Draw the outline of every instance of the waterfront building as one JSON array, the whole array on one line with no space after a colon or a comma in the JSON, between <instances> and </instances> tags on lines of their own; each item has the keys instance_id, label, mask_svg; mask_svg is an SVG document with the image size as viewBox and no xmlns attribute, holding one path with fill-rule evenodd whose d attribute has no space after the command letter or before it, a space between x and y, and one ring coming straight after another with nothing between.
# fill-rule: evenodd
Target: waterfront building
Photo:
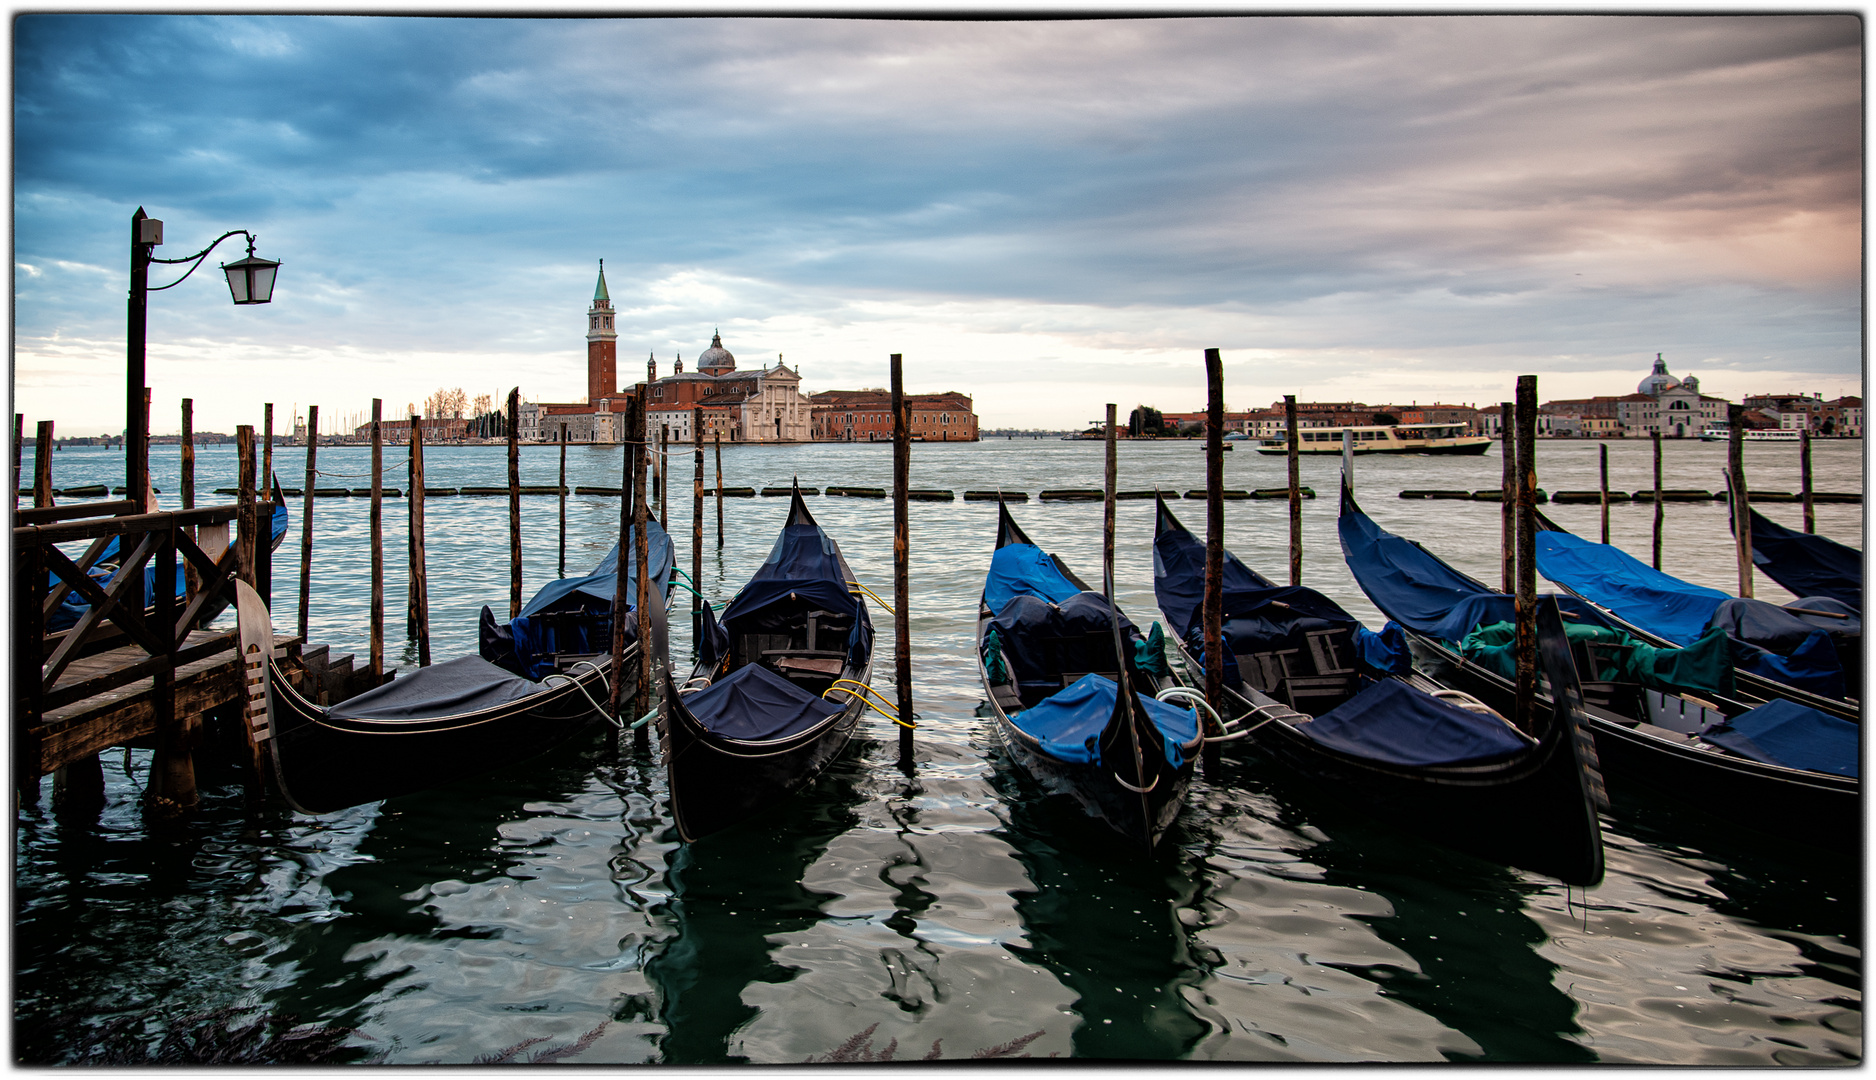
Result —
<instances>
[{"instance_id":1,"label":"waterfront building","mask_svg":"<svg viewBox=\"0 0 1876 1080\"><path fill-rule=\"evenodd\" d=\"M870 388L857 390L832 390L812 395L811 437L816 441L890 441L893 436L890 391ZM924 441L977 441L980 437L978 419L973 410L973 397L954 391L904 395L910 412L911 436Z\"/></svg>"},{"instance_id":2,"label":"waterfront building","mask_svg":"<svg viewBox=\"0 0 1876 1080\"><path fill-rule=\"evenodd\" d=\"M1863 405L1861 397L1845 396L1824 403L1818 429L1826 434L1844 437L1861 438L1863 433Z\"/></svg>"}]
</instances>

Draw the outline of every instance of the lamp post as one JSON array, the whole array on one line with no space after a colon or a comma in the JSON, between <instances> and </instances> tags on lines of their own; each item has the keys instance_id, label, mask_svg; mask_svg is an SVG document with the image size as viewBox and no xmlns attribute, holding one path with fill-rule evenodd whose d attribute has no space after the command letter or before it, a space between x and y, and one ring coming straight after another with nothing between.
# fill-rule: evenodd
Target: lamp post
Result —
<instances>
[{"instance_id":1,"label":"lamp post","mask_svg":"<svg viewBox=\"0 0 1876 1080\"><path fill-rule=\"evenodd\" d=\"M148 217L141 206L132 216L130 291L128 305L126 427L126 497L137 502L146 513L153 508L147 505L147 422L143 399L146 375L147 293L172 288L188 278L222 241L239 234L247 239L247 257L221 266L228 280L234 304L242 305L269 303L279 263L254 256L255 236L246 230L233 230L222 235L200 252L177 259L154 258L153 249L163 243L163 221ZM149 264L192 264L180 279L153 289L148 286Z\"/></svg>"}]
</instances>

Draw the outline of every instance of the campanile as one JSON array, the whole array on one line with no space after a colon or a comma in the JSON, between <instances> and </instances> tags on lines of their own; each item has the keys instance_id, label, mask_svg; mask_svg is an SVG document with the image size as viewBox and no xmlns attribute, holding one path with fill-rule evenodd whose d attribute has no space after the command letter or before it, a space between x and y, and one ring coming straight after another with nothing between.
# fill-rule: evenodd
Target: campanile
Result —
<instances>
[{"instance_id":1,"label":"campanile","mask_svg":"<svg viewBox=\"0 0 1876 1080\"><path fill-rule=\"evenodd\" d=\"M617 397L616 344L615 314L611 306L605 279L602 258L596 290L589 310L588 347L588 378L587 403L596 405L602 398Z\"/></svg>"}]
</instances>

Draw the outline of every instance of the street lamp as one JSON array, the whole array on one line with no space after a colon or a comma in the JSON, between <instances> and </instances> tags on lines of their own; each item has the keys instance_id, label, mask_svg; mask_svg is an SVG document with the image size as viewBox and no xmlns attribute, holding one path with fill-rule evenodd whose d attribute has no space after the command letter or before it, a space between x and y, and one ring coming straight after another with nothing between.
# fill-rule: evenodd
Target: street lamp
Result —
<instances>
[{"instance_id":1,"label":"street lamp","mask_svg":"<svg viewBox=\"0 0 1876 1080\"><path fill-rule=\"evenodd\" d=\"M175 287L188 278L221 242L236 234L247 238L247 257L220 266L226 275L235 305L269 303L279 263L254 256L255 236L246 230L229 230L197 254L174 259L154 258L153 249L163 243L163 221L148 217L140 206L132 217L130 286L127 341L126 495L148 512L153 508L147 504L147 414L145 406L145 348L147 333L147 293ZM147 285L149 264L191 264L178 280L152 289Z\"/></svg>"}]
</instances>

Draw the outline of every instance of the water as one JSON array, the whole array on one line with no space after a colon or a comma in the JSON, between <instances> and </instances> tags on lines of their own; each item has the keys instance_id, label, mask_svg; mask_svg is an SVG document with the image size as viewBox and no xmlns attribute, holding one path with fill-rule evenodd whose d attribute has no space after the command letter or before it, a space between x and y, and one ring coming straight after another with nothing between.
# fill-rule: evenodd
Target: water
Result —
<instances>
[{"instance_id":1,"label":"water","mask_svg":"<svg viewBox=\"0 0 1876 1080\"><path fill-rule=\"evenodd\" d=\"M1634 791L1605 819L1608 877L1587 891L1457 855L1361 815L1241 748L1192 786L1187 808L1151 859L1127 854L1074 806L1040 794L1000 758L969 657L976 605L993 540L994 504L912 503L913 665L919 725L914 775L896 769L893 730L876 716L831 774L763 819L688 847L676 842L655 762L599 731L545 759L414 796L318 818L244 810L234 775L204 769L204 809L178 826L147 826L137 805L148 753L106 754L109 803L97 821L62 819L45 800L22 811L15 848L15 1046L22 1062L64 1062L99 1054L100 1032L147 1047L210 1010L236 1005L345 1033L345 1054L392 1064L509 1061L712 1063L1020 1054L1085 1058L1316 1062L1399 1061L1840 1065L1861 1061L1861 868ZM1364 509L1486 581L1498 576L1496 505L1398 500L1400 488L1496 488L1496 454L1481 459L1358 459ZM506 499L455 496L426 503L434 651L439 660L473 651L476 612L507 602ZM915 446L912 485L955 489L1099 486L1101 445L1047 440ZM316 499L310 636L342 653L367 651L369 561L366 499ZM890 449L884 445L724 449L726 484L890 485ZM723 547L707 505L702 587L725 600L769 551L787 501L726 499ZM1378 626L1340 558L1334 531L1335 460L1305 460L1305 580ZM819 497L808 502L867 586L890 599L891 513L888 501ZM1670 504L1664 567L1729 592L1736 582L1723 504ZM1028 532L1091 581L1100 576L1100 504L1031 504L1014 511ZM1157 617L1151 594L1151 500L1120 504L1116 575L1121 606L1142 623ZM1249 564L1281 578L1288 554L1283 502L1227 503L1227 544ZM1120 487L1202 488L1200 443L1122 445ZM569 498L567 570L581 573L611 546L617 501ZM429 486L504 485L500 448L426 448ZM557 575L555 500L524 498L526 593ZM385 511L389 658L415 663L403 636L403 504ZM1541 442L1539 482L1550 491L1596 487L1596 446ZM1719 488L1724 445L1668 444L1667 486ZM1861 442L1820 441L1814 449L1818 490L1862 491ZM55 484L122 483L116 451L71 448L55 455ZM1755 489L1797 491L1796 447L1750 445L1746 469ZM276 625L290 629L297 604L299 506L275 564ZM620 451L576 446L568 452L569 485L617 485ZM1226 487L1280 486L1284 462L1239 448L1226 456ZM674 458L670 519L683 568L690 568L689 453ZM1633 491L1652 485L1648 444L1611 444L1612 487ZM1653 508L1612 507L1614 542L1646 559ZM1861 548L1862 507L1818 505L1818 531ZM197 491L233 485L233 447L199 451ZM891 695L892 618L878 610L874 682ZM558 450L525 449L522 483L554 484ZM153 449L162 505L176 506L177 448ZM320 448L327 474L363 474L369 450ZM1597 506L1551 505L1553 519L1593 538ZM276 451L284 485L301 485L302 451ZM688 657L687 618L673 617L673 657ZM1796 525L1798 505L1766 504L1767 516ZM1203 502L1187 500L1176 511L1202 531ZM1786 596L1761 575L1759 596Z\"/></svg>"}]
</instances>

